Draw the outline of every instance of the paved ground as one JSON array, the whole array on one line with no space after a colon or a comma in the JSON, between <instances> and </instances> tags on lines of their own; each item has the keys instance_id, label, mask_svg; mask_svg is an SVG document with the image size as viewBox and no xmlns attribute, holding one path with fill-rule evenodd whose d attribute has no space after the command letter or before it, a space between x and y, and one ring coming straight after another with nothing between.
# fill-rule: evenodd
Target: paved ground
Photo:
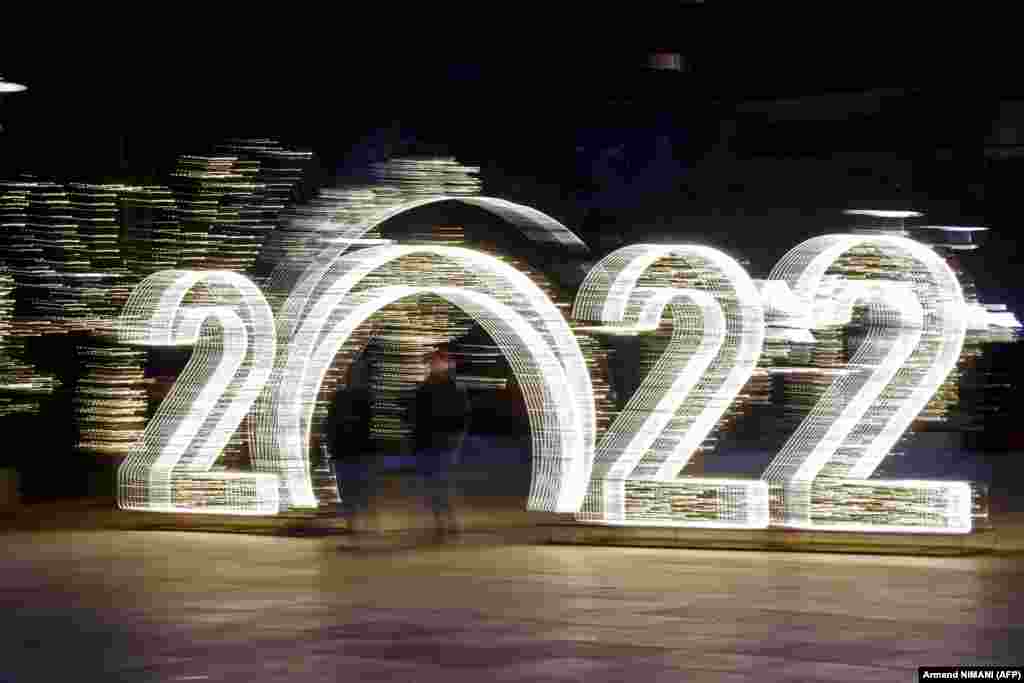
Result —
<instances>
[{"instance_id":1,"label":"paved ground","mask_svg":"<svg viewBox=\"0 0 1024 683\"><path fill-rule=\"evenodd\" d=\"M1005 557L920 558L821 554L667 550L632 548L468 544L398 550L339 551L340 539L142 531L47 531L6 533L0 596L0 632L4 633L0 681L437 681L446 683L524 681L913 681L917 666L964 663L1024 664L1024 559Z\"/></svg>"}]
</instances>

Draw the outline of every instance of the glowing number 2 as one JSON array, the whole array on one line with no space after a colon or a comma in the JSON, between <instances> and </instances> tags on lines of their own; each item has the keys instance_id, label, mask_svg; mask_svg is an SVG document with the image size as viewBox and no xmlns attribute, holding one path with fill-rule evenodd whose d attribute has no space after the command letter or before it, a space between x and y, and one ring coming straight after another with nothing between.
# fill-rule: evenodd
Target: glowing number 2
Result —
<instances>
[{"instance_id":1,"label":"glowing number 2","mask_svg":"<svg viewBox=\"0 0 1024 683\"><path fill-rule=\"evenodd\" d=\"M798 302L787 311L768 309L783 326L812 328L849 322L855 303L866 304L868 335L851 360L850 367L833 382L761 477L781 489L783 505L773 521L794 527L865 531L964 532L971 530L971 490L966 482L920 481L888 481L868 479L955 366L964 342L967 318L962 291L955 275L942 258L928 247L900 236L827 235L806 241L788 252L772 271L769 279L787 282ZM907 282L849 281L826 273L849 250L870 249L876 257L901 259L911 264ZM859 503L870 498L870 507Z\"/></svg>"},{"instance_id":2,"label":"glowing number 2","mask_svg":"<svg viewBox=\"0 0 1024 683\"><path fill-rule=\"evenodd\" d=\"M279 511L279 476L274 473L217 472L209 470L253 404L271 372L276 343L272 313L259 288L245 277L231 272L165 270L147 277L132 293L117 323L120 341L147 346L195 346L190 360L144 431L143 436L118 470L118 505L124 509L170 512L207 512L221 514L273 514ZM201 297L202 304L185 304L190 291Z\"/></svg>"},{"instance_id":3,"label":"glowing number 2","mask_svg":"<svg viewBox=\"0 0 1024 683\"><path fill-rule=\"evenodd\" d=\"M760 356L764 335L764 316L759 293L743 268L726 254L706 247L682 245L631 245L608 255L589 272L577 296L573 316L580 320L604 323L592 332L635 334L656 329L667 306L673 313L673 334L669 345L598 445L591 485L579 518L583 521L620 525L764 528L769 522L768 488L764 481L696 478L677 476L736 397L752 373ZM637 286L642 276L667 284L668 278L648 270L658 260L670 260L677 267L691 268L706 289Z\"/></svg>"}]
</instances>

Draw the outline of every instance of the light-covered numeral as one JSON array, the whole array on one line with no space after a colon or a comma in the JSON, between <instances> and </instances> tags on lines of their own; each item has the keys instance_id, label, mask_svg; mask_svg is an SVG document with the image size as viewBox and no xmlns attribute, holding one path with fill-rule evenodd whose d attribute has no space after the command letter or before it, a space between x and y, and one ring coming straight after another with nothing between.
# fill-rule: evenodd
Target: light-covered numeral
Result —
<instances>
[{"instance_id":1,"label":"light-covered numeral","mask_svg":"<svg viewBox=\"0 0 1024 683\"><path fill-rule=\"evenodd\" d=\"M846 369L837 376L761 477L782 490L782 506L774 520L784 526L859 531L968 532L971 528L971 489L966 482L930 481L888 481L868 479L956 365L964 340L968 316L961 288L948 264L929 247L909 239L891 236L829 235L808 240L791 250L770 273L769 281L786 281L795 298L795 306L768 308L772 325L810 329L849 322L855 304L866 306L867 335ZM890 264L899 282L867 279L852 282L826 272L851 250L861 250L863 256Z\"/></svg>"},{"instance_id":2,"label":"light-covered numeral","mask_svg":"<svg viewBox=\"0 0 1024 683\"><path fill-rule=\"evenodd\" d=\"M318 293L312 302L286 302L286 309L306 309L279 360L257 420L260 468L282 473L282 503L292 507L312 507L317 504L310 477L308 453L312 418L317 392L336 353L360 323L385 306L404 297L433 293L462 308L482 325L502 349L523 388L529 414L533 444L533 480L527 505L532 509L575 512L581 504L593 462L594 402L590 379L580 347L561 312L527 276L494 257L464 248L396 245L365 248L337 256L329 268L322 269L310 290ZM408 268L409 257L420 257L415 271Z\"/></svg>"},{"instance_id":3,"label":"light-covered numeral","mask_svg":"<svg viewBox=\"0 0 1024 683\"><path fill-rule=\"evenodd\" d=\"M272 312L259 289L245 277L232 272L167 270L150 275L133 291L118 320L117 333L122 342L145 346L194 346L194 350L184 370L147 425L143 435L118 470L118 504L122 509L227 514L272 514L279 511L278 478L276 473L210 471L219 455L252 406L271 373L276 343ZM197 301L187 302L190 293Z\"/></svg>"},{"instance_id":4,"label":"light-covered numeral","mask_svg":"<svg viewBox=\"0 0 1024 683\"><path fill-rule=\"evenodd\" d=\"M869 477L956 365L969 319L991 326L992 314L967 306L954 273L930 247L898 236L830 235L809 240L790 251L758 287L735 260L712 248L687 245L632 245L603 258L589 273L576 295L573 317L592 326L578 329L590 334L650 334L668 313L673 333L664 352L595 448L595 397L583 353L562 312L528 276L495 257L468 249L364 239L370 230L398 214L431 203L452 200L482 208L508 221L532 240L581 254L587 247L563 225L535 209L487 197L438 197L390 208L363 224L343 227L310 262L284 262L268 281L278 320L258 288L243 276L228 272L161 271L137 286L118 320L118 336L123 342L146 346L195 346L190 361L119 471L118 505L127 509L269 515L283 509L317 507L309 456L315 402L326 373L355 330L386 306L410 297L435 295L464 310L489 333L509 361L524 394L533 438L533 477L528 508L577 513L580 520L602 524L762 528L772 522L797 527L878 531L969 531L971 526L971 490L966 482L880 481ZM731 405L758 364L766 333L766 310L774 334L809 336L809 330L848 323L858 310L867 331L848 367L841 371L759 480L687 477L680 474ZM254 403L250 447L255 473L210 471ZM828 271L852 251L893 265L889 275L850 281ZM779 492L780 507L768 511L771 489Z\"/></svg>"},{"instance_id":5,"label":"light-covered numeral","mask_svg":"<svg viewBox=\"0 0 1024 683\"><path fill-rule=\"evenodd\" d=\"M527 366L538 363L543 370L545 352L523 345L522 336L503 334L501 345L523 385L530 416L534 448L534 476L528 506L574 512L581 502L593 457L594 405L590 378L577 343L559 310L528 277L494 258L464 249L444 251L376 246L391 240L365 240L366 234L389 219L416 208L442 202L454 202L480 208L506 221L539 246L555 246L570 253L587 252L586 244L556 219L530 207L491 197L448 197L438 196L385 209L362 223L345 226L308 263L300 260L281 263L267 282L277 315L278 351L273 378L258 405L255 416L254 460L261 470L281 473L283 507L315 507L318 503L313 491L308 448L314 404L323 373L311 365L314 352L330 353L330 347L345 341L335 334L329 346L323 346L324 337L344 319L343 302L371 274L378 284L450 288L454 284L488 295L527 320L553 350L563 373L567 384L552 395L532 390L545 385ZM394 268L396 260L415 254L439 256L450 265L428 274L417 268L403 272ZM561 402L570 401L571 417L565 417ZM488 316L486 307L478 310L483 326ZM576 429L571 444L565 440Z\"/></svg>"},{"instance_id":6,"label":"light-covered numeral","mask_svg":"<svg viewBox=\"0 0 1024 683\"><path fill-rule=\"evenodd\" d=\"M764 335L764 314L758 291L744 269L726 254L706 247L683 245L634 245L617 250L595 265L579 290L574 309L575 319L603 323L591 332L636 334L656 330L666 307L672 312L673 330L669 345L597 446L593 478L579 518L583 521L620 525L763 528L769 524L768 486L762 481L678 476L750 377L761 353ZM691 272L683 278L686 288L638 285L644 277L652 284L672 284L673 274L650 270L657 261Z\"/></svg>"}]
</instances>

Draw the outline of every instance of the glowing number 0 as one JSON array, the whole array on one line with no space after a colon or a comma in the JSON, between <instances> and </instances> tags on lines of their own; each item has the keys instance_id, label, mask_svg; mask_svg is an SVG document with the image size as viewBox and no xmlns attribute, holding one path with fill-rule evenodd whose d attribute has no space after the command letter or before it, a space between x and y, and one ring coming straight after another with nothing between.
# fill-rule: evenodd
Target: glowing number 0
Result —
<instances>
[{"instance_id":1,"label":"glowing number 0","mask_svg":"<svg viewBox=\"0 0 1024 683\"><path fill-rule=\"evenodd\" d=\"M303 311L300 324L278 360L268 396L261 404L257 458L263 468L282 472L282 503L292 507L317 505L310 478L307 453L316 394L335 355L359 324L383 307L404 297L430 293L443 297L473 316L501 347L524 386L534 448L532 487L527 505L533 509L574 512L580 508L593 460L594 406L590 379L580 348L561 312L528 277L494 257L460 247L394 246L375 247L337 256L330 267L316 273L318 297L309 305L288 301L285 308ZM410 274L401 267L401 259L413 256L434 257L432 269L417 271L415 286L394 285L359 290L359 285L371 274L388 283L407 281ZM461 281L458 288L449 286L453 280Z\"/></svg>"}]
</instances>

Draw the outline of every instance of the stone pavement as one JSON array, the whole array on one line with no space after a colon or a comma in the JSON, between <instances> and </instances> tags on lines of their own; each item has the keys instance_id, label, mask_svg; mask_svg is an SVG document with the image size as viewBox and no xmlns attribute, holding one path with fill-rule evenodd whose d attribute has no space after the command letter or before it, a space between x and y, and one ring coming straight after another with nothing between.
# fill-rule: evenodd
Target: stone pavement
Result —
<instances>
[{"instance_id":1,"label":"stone pavement","mask_svg":"<svg viewBox=\"0 0 1024 683\"><path fill-rule=\"evenodd\" d=\"M529 443L520 437L473 436L458 472L463 497L458 511L462 525L477 535L486 534L494 541L679 548L849 552L920 555L1005 554L1024 553L1024 497L1017 493L1015 464L1020 452L985 458L962 452L928 452L929 458L905 462L905 476L928 464L933 470L921 470L932 477L982 481L991 486L991 527L966 535L920 534L866 534L769 529L752 531L630 527L620 528L576 524L572 516L530 512L524 509L530 485ZM193 514L172 515L118 511L112 496L47 504L0 507L0 529L145 529L210 531L281 535L338 535L347 532L347 524L331 508L312 513L288 513L271 517L230 517ZM431 518L424 510L412 474L397 469L397 461L387 464L392 470L381 478L376 529L382 532L376 542L400 546L422 535ZM112 469L96 482L95 490L113 491L115 477ZM748 463L753 473L761 467L755 457ZM742 464L733 453L730 466ZM407 458L406 468L415 463Z\"/></svg>"},{"instance_id":2,"label":"stone pavement","mask_svg":"<svg viewBox=\"0 0 1024 683\"><path fill-rule=\"evenodd\" d=\"M493 682L530 681L913 681L918 665L1024 664L1022 558L989 556L942 558L474 543L450 546L354 551L339 548L339 539L163 531L46 531L6 533L0 596L0 629L5 635L0 680L7 681L382 681Z\"/></svg>"},{"instance_id":3,"label":"stone pavement","mask_svg":"<svg viewBox=\"0 0 1024 683\"><path fill-rule=\"evenodd\" d=\"M816 551L919 555L1006 554L1024 553L1024 511L1015 508L1006 497L994 499L990 528L967 534L869 534L783 530L722 530L630 527L622 528L576 524L572 516L525 511L525 489L517 495L487 491L463 496L458 507L461 525L477 535L484 534L497 541L592 545L714 549ZM0 509L0 529L36 529L187 530L282 535L344 535L348 526L332 508L313 513L288 513L271 517L248 517L128 512L118 510L113 498L94 498ZM432 522L408 477L385 478L377 504L376 528L379 533L378 544L402 545L426 533Z\"/></svg>"}]
</instances>

